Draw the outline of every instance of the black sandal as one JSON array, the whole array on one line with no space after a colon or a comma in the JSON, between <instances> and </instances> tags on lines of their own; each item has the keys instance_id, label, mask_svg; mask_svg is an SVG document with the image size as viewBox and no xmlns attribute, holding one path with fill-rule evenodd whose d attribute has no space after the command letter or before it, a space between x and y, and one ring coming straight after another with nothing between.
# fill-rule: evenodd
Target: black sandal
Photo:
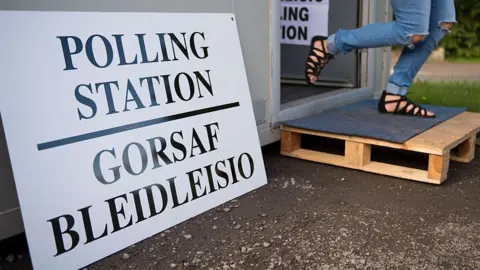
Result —
<instances>
[{"instance_id":1,"label":"black sandal","mask_svg":"<svg viewBox=\"0 0 480 270\"><path fill-rule=\"evenodd\" d=\"M307 57L305 69L305 76L306 80L309 85L314 84L310 82L309 76L313 75L318 77L323 69L330 61L330 60L334 58L331 54L327 53L323 41L327 40L327 37L323 36L314 36L311 41L310 49L309 53ZM321 41L321 48L314 47L314 43L317 41ZM323 54L323 56L317 55L317 51ZM311 59L312 56L316 58L317 62Z\"/></svg>"},{"instance_id":2,"label":"black sandal","mask_svg":"<svg viewBox=\"0 0 480 270\"><path fill-rule=\"evenodd\" d=\"M427 118L436 118L435 114L429 116L427 110L418 105L404 96L402 95L394 94L383 91L382 95L378 103L378 111L381 113L388 113L396 115L400 115L420 117ZM386 110L386 105L393 103L397 103L397 104L394 110L390 112ZM387 95L399 97L399 99L389 100L391 101L384 101ZM399 110L399 106L405 101L405 106ZM407 109L410 107L409 111Z\"/></svg>"}]
</instances>

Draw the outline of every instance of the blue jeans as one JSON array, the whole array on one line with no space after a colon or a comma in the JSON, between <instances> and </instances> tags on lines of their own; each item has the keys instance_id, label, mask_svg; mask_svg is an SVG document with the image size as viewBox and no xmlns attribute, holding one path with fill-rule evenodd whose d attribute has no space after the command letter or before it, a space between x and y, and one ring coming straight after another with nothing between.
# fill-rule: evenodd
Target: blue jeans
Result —
<instances>
[{"instance_id":1,"label":"blue jeans","mask_svg":"<svg viewBox=\"0 0 480 270\"><path fill-rule=\"evenodd\" d=\"M334 55L340 53L345 54L355 49L372 48L391 46L405 46L394 68L394 73L390 76L387 84L385 90L390 93L403 95L407 95L407 89L412 83L416 75L431 53L435 49L439 42L450 30L441 26L441 23L456 23L456 14L454 0L391 0L391 4L396 20L391 22L370 24L357 29L347 30L341 29L329 37L327 47L330 53ZM411 37L414 35L419 35L426 36L424 40L418 43L413 43Z\"/></svg>"}]
</instances>

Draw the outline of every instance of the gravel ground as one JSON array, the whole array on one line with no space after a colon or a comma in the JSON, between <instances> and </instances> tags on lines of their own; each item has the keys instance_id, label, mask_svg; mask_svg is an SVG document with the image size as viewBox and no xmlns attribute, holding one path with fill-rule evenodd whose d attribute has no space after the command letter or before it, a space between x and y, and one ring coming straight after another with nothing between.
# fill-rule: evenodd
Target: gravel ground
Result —
<instances>
[{"instance_id":1,"label":"gravel ground","mask_svg":"<svg viewBox=\"0 0 480 270\"><path fill-rule=\"evenodd\" d=\"M89 270L104 269L294 269L480 269L480 211L478 207L480 200L479 157L469 164L452 163L448 181L443 186L436 186L360 172L283 157L279 155L279 144L274 144L264 149L269 184L236 200L207 212L87 267ZM0 245L0 269L32 269L22 236Z\"/></svg>"}]
</instances>

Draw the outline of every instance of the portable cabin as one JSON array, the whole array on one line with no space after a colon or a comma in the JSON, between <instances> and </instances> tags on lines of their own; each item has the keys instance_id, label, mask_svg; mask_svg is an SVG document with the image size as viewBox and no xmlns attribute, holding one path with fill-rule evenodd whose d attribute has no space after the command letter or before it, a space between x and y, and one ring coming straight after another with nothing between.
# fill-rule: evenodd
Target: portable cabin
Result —
<instances>
[{"instance_id":1,"label":"portable cabin","mask_svg":"<svg viewBox=\"0 0 480 270\"><path fill-rule=\"evenodd\" d=\"M308 10L292 9L284 5L301 5L297 1L265 0L204 0L200 1L182 0L159 0L155 1L141 0L132 1L122 0L85 0L81 1L69 0L5 0L0 2L0 10L59 11L133 12L202 13L233 13L236 18L259 136L262 146L272 143L280 139L279 122L307 116L320 111L363 99L372 98L383 89L390 69L390 48L369 49L338 56L323 73L315 87L308 87L304 80L304 66L308 51L308 46L299 44L286 44L285 40L300 40L306 37L307 28L284 23L286 19L303 20L309 16ZM370 23L390 21L392 16L388 1L370 0L353 1L349 0L311 0L308 4L316 3L328 6L328 18L322 17L318 22L319 27L327 28L330 34L341 28L345 29L356 28ZM0 119L0 241L23 232L23 225L4 134L3 126ZM316 21L310 18L310 25L315 25Z\"/></svg>"}]
</instances>

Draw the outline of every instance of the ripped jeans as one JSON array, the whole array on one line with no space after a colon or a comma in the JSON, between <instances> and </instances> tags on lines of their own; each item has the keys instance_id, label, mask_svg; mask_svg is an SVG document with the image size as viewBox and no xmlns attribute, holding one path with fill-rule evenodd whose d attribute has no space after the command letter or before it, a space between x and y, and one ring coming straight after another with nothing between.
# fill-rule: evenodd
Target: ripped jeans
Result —
<instances>
[{"instance_id":1,"label":"ripped jeans","mask_svg":"<svg viewBox=\"0 0 480 270\"><path fill-rule=\"evenodd\" d=\"M341 29L334 34L329 36L327 47L330 53L334 55L340 53L345 54L355 49L372 48L391 46L405 46L394 68L394 72L389 78L385 90L390 93L397 94L406 95L408 88L412 83L416 75L439 42L450 29L442 27L442 23L456 23L456 14L454 0L390 0L396 20L391 22L370 24L357 29L347 30ZM420 35L425 38L419 42L413 42L412 37Z\"/></svg>"}]
</instances>

